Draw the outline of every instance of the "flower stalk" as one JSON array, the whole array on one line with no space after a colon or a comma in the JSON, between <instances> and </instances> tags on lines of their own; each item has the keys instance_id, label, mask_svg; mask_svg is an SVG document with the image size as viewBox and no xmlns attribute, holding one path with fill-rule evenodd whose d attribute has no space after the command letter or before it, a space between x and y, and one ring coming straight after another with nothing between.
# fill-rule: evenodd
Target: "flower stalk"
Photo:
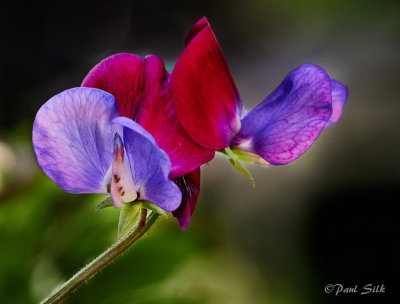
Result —
<instances>
[{"instance_id":1,"label":"flower stalk","mask_svg":"<svg viewBox=\"0 0 400 304\"><path fill-rule=\"evenodd\" d=\"M143 207L140 211L140 217L137 225L127 232L124 236L117 240L114 244L88 264L75 274L67 281L55 290L40 303L43 304L52 304L59 303L69 295L71 294L100 271L112 262L116 258L124 252L146 233L150 227L154 224L160 214L151 211L148 215L148 210Z\"/></svg>"}]
</instances>

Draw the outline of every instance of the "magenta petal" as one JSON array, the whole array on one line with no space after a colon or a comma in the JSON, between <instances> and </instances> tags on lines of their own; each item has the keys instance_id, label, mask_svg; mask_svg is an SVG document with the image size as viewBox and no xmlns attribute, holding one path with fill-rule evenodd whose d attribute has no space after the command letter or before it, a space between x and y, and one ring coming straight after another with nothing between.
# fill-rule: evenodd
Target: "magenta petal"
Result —
<instances>
[{"instance_id":1,"label":"magenta petal","mask_svg":"<svg viewBox=\"0 0 400 304\"><path fill-rule=\"evenodd\" d=\"M40 167L59 187L68 192L75 193L107 193L106 181L105 179L112 162L114 137L116 132L121 132L121 127L112 124L111 120L118 116L114 97L108 93L97 89L85 88L74 88L65 91L53 97L40 108L36 116L33 128L33 145Z\"/></svg>"},{"instance_id":2,"label":"magenta petal","mask_svg":"<svg viewBox=\"0 0 400 304\"><path fill-rule=\"evenodd\" d=\"M171 95L170 84L170 74L165 69L164 63L159 57L151 55L143 59L137 56L129 54L119 54L106 58L94 67L82 83L83 86L95 87L113 94L116 98L118 109L121 115L133 119L153 135L159 147L166 151L171 160L171 168L170 177L175 178L183 175L193 170L213 158L215 152L199 146L184 130L177 116Z\"/></svg>"},{"instance_id":3,"label":"magenta petal","mask_svg":"<svg viewBox=\"0 0 400 304\"><path fill-rule=\"evenodd\" d=\"M144 72L145 66L144 59L132 54L121 53L108 57L95 66L84 79L82 83L82 87L88 87L97 88L112 94L115 97L120 115L135 119L138 108L141 104L144 94L143 90L145 81L144 76L145 76Z\"/></svg>"},{"instance_id":4,"label":"magenta petal","mask_svg":"<svg viewBox=\"0 0 400 304\"><path fill-rule=\"evenodd\" d=\"M327 73L320 67L310 64L304 64L288 74L284 81L260 104L247 115L242 121L242 129L233 142L234 148L258 154L268 162L275 165L286 164L295 160L308 150L324 128L331 116L332 112L331 81Z\"/></svg>"},{"instance_id":5,"label":"magenta petal","mask_svg":"<svg viewBox=\"0 0 400 304\"><path fill-rule=\"evenodd\" d=\"M203 17L188 34L187 45L179 57L172 73L172 92L178 116L188 134L199 144L210 149L221 149L227 147L240 128L240 110L242 106L240 100L239 95L220 47L208 22Z\"/></svg>"},{"instance_id":6,"label":"magenta petal","mask_svg":"<svg viewBox=\"0 0 400 304\"><path fill-rule=\"evenodd\" d=\"M190 223L191 215L193 214L198 198L200 190L200 168L198 168L190 173L186 175L179 178L175 179L175 183L177 184L180 189L182 193L182 202L179 208L172 213L177 219L180 226L182 230L186 230Z\"/></svg>"},{"instance_id":7,"label":"magenta petal","mask_svg":"<svg viewBox=\"0 0 400 304\"><path fill-rule=\"evenodd\" d=\"M187 133L183 128L177 116L174 104L172 100L170 88L170 74L165 69L163 61L157 56L150 55L145 58L146 64L145 72L146 76L145 98L136 121L154 136L160 148L166 151L171 160L171 169L170 178L175 178L186 174L212 159L215 153L213 150L206 149L197 144Z\"/></svg>"},{"instance_id":8,"label":"magenta petal","mask_svg":"<svg viewBox=\"0 0 400 304\"><path fill-rule=\"evenodd\" d=\"M343 113L344 106L347 100L348 94L348 88L344 85L334 79L331 79L332 99L332 115L327 124L326 127L330 126L337 123L340 119Z\"/></svg>"}]
</instances>

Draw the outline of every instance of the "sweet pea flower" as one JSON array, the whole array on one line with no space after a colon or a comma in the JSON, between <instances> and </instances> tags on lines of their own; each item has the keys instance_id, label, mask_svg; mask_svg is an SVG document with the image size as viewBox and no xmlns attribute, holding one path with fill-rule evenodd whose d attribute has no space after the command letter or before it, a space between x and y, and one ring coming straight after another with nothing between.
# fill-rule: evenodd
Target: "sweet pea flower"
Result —
<instances>
[{"instance_id":1,"label":"sweet pea flower","mask_svg":"<svg viewBox=\"0 0 400 304\"><path fill-rule=\"evenodd\" d=\"M168 178L171 166L169 158L165 152L158 147L153 137L139 125L131 119L119 116L114 96L99 89L87 88L72 88L54 96L39 109L34 122L33 131L33 146L41 169L61 188L67 192L74 193L93 193L110 194L114 207L120 207L124 204L140 199L152 202L167 211L175 211L181 203L181 192L175 183Z\"/></svg>"},{"instance_id":2,"label":"sweet pea flower","mask_svg":"<svg viewBox=\"0 0 400 304\"><path fill-rule=\"evenodd\" d=\"M229 149L247 159L262 164L283 165L295 160L307 151L325 128L339 121L348 95L347 87L330 77L320 66L305 63L289 73L280 85L254 109L247 113L243 106L237 89L217 40L206 18L198 21L187 35L185 48L179 57L172 74L172 92L178 116L185 130L196 142L206 148L216 150Z\"/></svg>"},{"instance_id":3,"label":"sweet pea flower","mask_svg":"<svg viewBox=\"0 0 400 304\"><path fill-rule=\"evenodd\" d=\"M115 96L118 111L121 116L127 117L135 121L154 136L157 145L167 153L171 161L171 170L168 177L174 179L182 192L182 205L173 213L182 229L185 230L188 226L198 198L200 186L200 166L214 158L215 151L203 147L194 141L185 130L177 116L171 92L171 74L166 71L163 61L157 56L149 55L144 58L131 54L121 53L109 57L103 60L92 69L83 81L82 86L100 89Z\"/></svg>"}]
</instances>

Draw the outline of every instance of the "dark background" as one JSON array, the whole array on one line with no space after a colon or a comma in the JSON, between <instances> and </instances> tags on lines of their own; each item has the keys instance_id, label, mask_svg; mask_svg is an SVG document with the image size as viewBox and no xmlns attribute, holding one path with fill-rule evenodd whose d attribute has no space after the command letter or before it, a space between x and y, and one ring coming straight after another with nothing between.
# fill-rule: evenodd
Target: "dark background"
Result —
<instances>
[{"instance_id":1,"label":"dark background","mask_svg":"<svg viewBox=\"0 0 400 304\"><path fill-rule=\"evenodd\" d=\"M253 190L244 177L233 171L222 156L203 169L201 197L191 227L182 233L173 219L163 220L148 236L69 299L66 303L341 303L393 303L398 289L395 279L400 271L398 245L400 237L398 214L400 163L399 81L400 77L400 1L347 0L325 1L256 1L114 1L109 2L91 1L14 1L1 5L0 146L0 303L35 303L116 239L118 210L93 211L101 196L64 194L37 167L31 146L31 128L35 113L46 100L65 89L78 86L91 67L104 58L117 52L128 52L143 55L151 53L162 56L170 70L183 47L184 35L200 17L207 16L221 44L246 107L250 109L274 89L289 71L306 62L321 65L335 78L349 86L350 94L342 121L327 130L305 155L290 165L267 168L249 167L258 185ZM325 294L324 286L339 283L347 287L358 285L358 294ZM362 286L369 283L386 286L386 294L360 295Z\"/></svg>"}]
</instances>

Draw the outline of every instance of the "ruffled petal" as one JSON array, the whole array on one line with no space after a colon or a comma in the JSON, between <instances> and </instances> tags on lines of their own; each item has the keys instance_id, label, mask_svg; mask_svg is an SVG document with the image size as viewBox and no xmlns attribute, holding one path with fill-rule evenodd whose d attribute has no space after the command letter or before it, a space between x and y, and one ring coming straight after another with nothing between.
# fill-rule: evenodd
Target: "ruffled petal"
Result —
<instances>
[{"instance_id":1,"label":"ruffled petal","mask_svg":"<svg viewBox=\"0 0 400 304\"><path fill-rule=\"evenodd\" d=\"M105 177L112 161L114 136L116 132L120 132L121 128L110 123L118 114L114 97L108 93L97 89L85 88L74 88L65 91L53 97L40 108L35 119L33 129L33 145L40 167L59 187L68 192L75 193L107 193L107 188Z\"/></svg>"},{"instance_id":2,"label":"ruffled petal","mask_svg":"<svg viewBox=\"0 0 400 304\"><path fill-rule=\"evenodd\" d=\"M172 73L172 92L178 116L183 126L188 133L198 144L210 149L222 149L228 146L240 128L240 112L242 108L238 92L220 47L209 24L206 19L202 18L189 33L186 40L187 46L179 57Z\"/></svg>"},{"instance_id":3,"label":"ruffled petal","mask_svg":"<svg viewBox=\"0 0 400 304\"><path fill-rule=\"evenodd\" d=\"M159 147L167 152L171 160L171 168L170 177L175 178L183 175L193 170L213 158L215 152L204 148L194 142L183 128L175 112L175 106L172 100L170 86L170 74L165 69L164 63L159 57L151 55L143 59L133 54L118 54L106 58L93 68L83 82L81 86L95 87L113 94L116 98L119 111L121 115L133 119L154 136Z\"/></svg>"},{"instance_id":4,"label":"ruffled petal","mask_svg":"<svg viewBox=\"0 0 400 304\"><path fill-rule=\"evenodd\" d=\"M182 202L178 209L173 212L173 214L177 219L180 226L182 230L186 230L190 223L191 217L195 209L199 194L200 190L200 168L197 169L186 175L179 178L175 179L175 183L177 184L180 189L182 193Z\"/></svg>"},{"instance_id":5,"label":"ruffled petal","mask_svg":"<svg viewBox=\"0 0 400 304\"><path fill-rule=\"evenodd\" d=\"M348 94L348 90L347 86L344 85L334 79L331 79L332 101L332 115L327 124L326 127L330 126L337 123L340 120L343 113L344 106L347 100Z\"/></svg>"},{"instance_id":6,"label":"ruffled petal","mask_svg":"<svg viewBox=\"0 0 400 304\"><path fill-rule=\"evenodd\" d=\"M150 201L167 211L173 211L179 207L182 195L179 189L174 182L168 179L168 175L170 171L170 161L167 154L158 147L153 137L143 128L131 119L124 117L118 117L113 120L114 123L123 126L123 138L125 149L131 168L133 183L139 195L137 199Z\"/></svg>"},{"instance_id":7,"label":"ruffled petal","mask_svg":"<svg viewBox=\"0 0 400 304\"><path fill-rule=\"evenodd\" d=\"M260 104L245 117L242 122L242 129L233 141L233 148L258 154L269 163L276 165L286 164L295 160L308 150L324 128L332 114L331 80L326 72L320 67L310 64L304 64L288 74L282 83Z\"/></svg>"}]
</instances>

